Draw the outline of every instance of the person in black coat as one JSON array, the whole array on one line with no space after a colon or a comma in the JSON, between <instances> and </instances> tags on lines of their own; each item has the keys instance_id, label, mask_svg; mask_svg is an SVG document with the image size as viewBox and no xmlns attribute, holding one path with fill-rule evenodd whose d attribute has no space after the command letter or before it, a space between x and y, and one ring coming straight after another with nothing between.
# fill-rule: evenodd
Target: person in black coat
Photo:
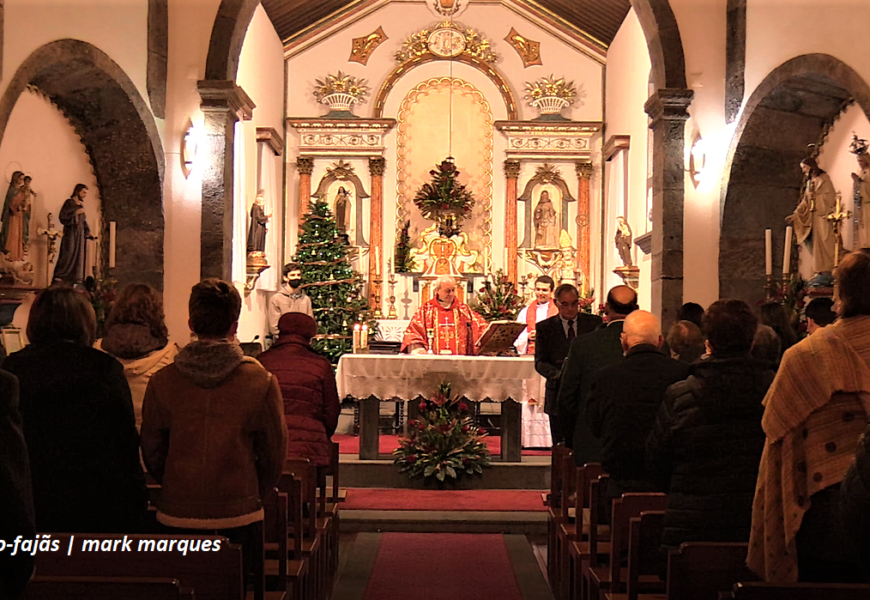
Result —
<instances>
[{"instance_id":1,"label":"person in black coat","mask_svg":"<svg viewBox=\"0 0 870 600\"><path fill-rule=\"evenodd\" d=\"M14 543L16 537L33 540L36 532L33 507L28 453L21 427L21 417L18 410L19 396L18 379L7 371L0 371L0 539L6 542L7 548L0 560L0 598L13 600L19 597L33 572L33 558L29 553L18 552L13 556L9 545Z\"/></svg>"},{"instance_id":2,"label":"person in black coat","mask_svg":"<svg viewBox=\"0 0 870 600\"><path fill-rule=\"evenodd\" d=\"M607 495L610 500L620 497L623 493L654 491L654 485L645 470L645 444L668 386L688 377L689 365L664 355L660 350L664 341L658 319L650 312L637 310L626 317L621 338L626 357L616 364L601 370L593 380L586 407L586 418L592 432L602 443L601 464L609 475ZM605 513L611 507L606 502Z\"/></svg>"},{"instance_id":3,"label":"person in black coat","mask_svg":"<svg viewBox=\"0 0 870 600\"><path fill-rule=\"evenodd\" d=\"M586 463L600 461L601 443L591 432L585 418L585 404L594 376L602 369L617 363L623 358L621 339L624 318L638 308L636 291L627 286L616 286L609 291L605 308L608 325L573 341L564 364L557 402L557 410L566 428L566 445L572 448L575 464L581 466Z\"/></svg>"},{"instance_id":4,"label":"person in black coat","mask_svg":"<svg viewBox=\"0 0 870 600\"><path fill-rule=\"evenodd\" d=\"M556 408L556 401L559 389L561 369L569 350L572 340L594 330L603 323L599 316L579 312L579 293L573 285L564 284L555 289L554 298L559 314L539 322L536 327L535 370L546 379L544 412L549 415L553 445L566 442L564 429Z\"/></svg>"},{"instance_id":5,"label":"person in black coat","mask_svg":"<svg viewBox=\"0 0 870 600\"><path fill-rule=\"evenodd\" d=\"M720 300L710 306L702 319L709 358L693 365L688 379L669 387L646 445L648 472L660 491L669 493L662 540L663 550L674 549L686 541L749 542L753 503L760 459L765 442L761 421L764 410L762 402L774 376L768 365L751 358L750 353L758 321L747 304L738 300Z\"/></svg>"},{"instance_id":6,"label":"person in black coat","mask_svg":"<svg viewBox=\"0 0 870 600\"><path fill-rule=\"evenodd\" d=\"M92 348L96 328L93 308L84 295L69 287L55 286L42 292L32 305L27 329L30 345L6 358L4 368L18 377L20 384L20 404L24 434L30 454L36 524L40 532L134 532L142 529L147 502L147 491L139 458L139 446L130 391L120 363L110 355Z\"/></svg>"},{"instance_id":7,"label":"person in black coat","mask_svg":"<svg viewBox=\"0 0 870 600\"><path fill-rule=\"evenodd\" d=\"M839 495L841 519L848 547L847 551L853 556L868 580L870 580L870 426L868 426L861 438L857 447L855 461L850 467L840 487Z\"/></svg>"}]
</instances>

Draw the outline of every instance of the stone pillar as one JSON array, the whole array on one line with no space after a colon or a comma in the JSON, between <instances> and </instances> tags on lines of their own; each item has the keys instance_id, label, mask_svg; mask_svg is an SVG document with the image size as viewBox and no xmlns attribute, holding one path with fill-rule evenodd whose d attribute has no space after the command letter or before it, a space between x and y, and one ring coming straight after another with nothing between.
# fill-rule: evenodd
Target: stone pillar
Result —
<instances>
[{"instance_id":1,"label":"stone pillar","mask_svg":"<svg viewBox=\"0 0 870 600\"><path fill-rule=\"evenodd\" d=\"M237 120L251 120L255 104L242 89L232 81L221 81L207 80L198 82L198 90L202 99L201 108L204 115L205 139L204 148L200 149L203 165L201 228L201 278L218 277L228 281L232 276L232 265L234 166L234 126Z\"/></svg>"},{"instance_id":2,"label":"stone pillar","mask_svg":"<svg viewBox=\"0 0 870 600\"><path fill-rule=\"evenodd\" d=\"M658 90L645 104L645 109L651 120L650 127L653 132L653 145L652 246L651 302L652 312L660 316L664 331L675 322L677 313L683 302L684 179L685 125L688 118L687 110L693 97L693 90L667 88Z\"/></svg>"},{"instance_id":3,"label":"stone pillar","mask_svg":"<svg viewBox=\"0 0 870 600\"><path fill-rule=\"evenodd\" d=\"M578 160L575 164L575 170L578 177L578 209L576 221L577 227L577 265L583 273L584 281L577 283L583 293L588 289L590 278L590 244L589 225L590 203L590 181L593 170L592 162Z\"/></svg>"},{"instance_id":4,"label":"stone pillar","mask_svg":"<svg viewBox=\"0 0 870 600\"><path fill-rule=\"evenodd\" d=\"M370 236L369 267L369 298L371 310L375 311L380 308L378 301L383 300L381 292L382 283L375 283L375 280L382 280L381 273L381 263L384 259L383 236L383 180L386 162L384 157L373 157L368 160L371 177L371 204L370 217L371 221Z\"/></svg>"},{"instance_id":5,"label":"stone pillar","mask_svg":"<svg viewBox=\"0 0 870 600\"><path fill-rule=\"evenodd\" d=\"M298 157L296 163L297 169L299 176L299 186L298 190L299 204L299 219L298 223L300 228L304 222L306 216L309 210L311 195L311 177L314 166L314 159L309 157Z\"/></svg>"},{"instance_id":6,"label":"stone pillar","mask_svg":"<svg viewBox=\"0 0 870 600\"><path fill-rule=\"evenodd\" d=\"M506 230L505 241L508 257L508 261L505 267L508 279L516 285L518 281L517 264L518 234L517 200L518 192L518 179L521 167L520 161L515 159L509 159L504 161L504 170L506 178L506 215L505 224Z\"/></svg>"}]
</instances>

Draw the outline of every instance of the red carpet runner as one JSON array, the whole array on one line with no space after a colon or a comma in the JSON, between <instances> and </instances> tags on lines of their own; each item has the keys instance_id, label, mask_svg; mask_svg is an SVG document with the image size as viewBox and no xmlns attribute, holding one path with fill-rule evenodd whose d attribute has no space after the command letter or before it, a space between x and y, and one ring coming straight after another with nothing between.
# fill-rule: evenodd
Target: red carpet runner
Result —
<instances>
[{"instance_id":1,"label":"red carpet runner","mask_svg":"<svg viewBox=\"0 0 870 600\"><path fill-rule=\"evenodd\" d=\"M468 534L422 534L384 533L363 600L523 600L503 536L499 534L472 535Z\"/></svg>"},{"instance_id":2,"label":"red carpet runner","mask_svg":"<svg viewBox=\"0 0 870 600\"><path fill-rule=\"evenodd\" d=\"M531 511L544 511L541 492L526 490L427 490L354 488L348 490L346 500L342 505L342 510L359 510L426 511L503 511L508 512Z\"/></svg>"},{"instance_id":3,"label":"red carpet runner","mask_svg":"<svg viewBox=\"0 0 870 600\"><path fill-rule=\"evenodd\" d=\"M339 443L339 454L359 454L359 437L346 434L337 434L332 436L332 441ZM384 454L391 454L394 449L398 447L398 435L379 435L379 453ZM500 454L500 448L501 440L497 437L491 436L486 438L486 443L491 453L494 455ZM522 456L550 456L551 452L549 449L538 450L536 449L522 449Z\"/></svg>"}]
</instances>

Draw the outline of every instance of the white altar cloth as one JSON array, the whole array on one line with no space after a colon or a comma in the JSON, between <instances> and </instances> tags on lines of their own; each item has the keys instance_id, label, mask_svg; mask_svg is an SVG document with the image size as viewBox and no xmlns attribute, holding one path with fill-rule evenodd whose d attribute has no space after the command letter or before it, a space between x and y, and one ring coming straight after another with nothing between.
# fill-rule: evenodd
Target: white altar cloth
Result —
<instances>
[{"instance_id":1,"label":"white altar cloth","mask_svg":"<svg viewBox=\"0 0 870 600\"><path fill-rule=\"evenodd\" d=\"M489 400L501 403L509 398L519 402L527 401L531 397L543 403L546 381L534 370L534 357L490 357L427 355L387 355L347 354L340 358L337 373L338 397L343 398L349 395L358 399L374 396L382 400L397 398L411 400L418 396L431 397L442 382L451 382L453 394L459 394L473 401Z\"/></svg>"}]
</instances>

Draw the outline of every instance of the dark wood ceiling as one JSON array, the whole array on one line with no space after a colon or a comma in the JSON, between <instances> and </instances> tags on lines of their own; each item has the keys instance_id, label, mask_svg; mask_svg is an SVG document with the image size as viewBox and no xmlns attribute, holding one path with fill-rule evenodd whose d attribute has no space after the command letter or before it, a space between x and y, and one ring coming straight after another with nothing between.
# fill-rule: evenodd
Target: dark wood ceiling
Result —
<instances>
[{"instance_id":1,"label":"dark wood ceiling","mask_svg":"<svg viewBox=\"0 0 870 600\"><path fill-rule=\"evenodd\" d=\"M630 8L630 0L527 0L525 4L542 9L583 32L601 44L604 50L610 45ZM330 16L346 8L363 2L363 0L262 0L262 4L273 23L279 36L285 43L301 32Z\"/></svg>"}]
</instances>

